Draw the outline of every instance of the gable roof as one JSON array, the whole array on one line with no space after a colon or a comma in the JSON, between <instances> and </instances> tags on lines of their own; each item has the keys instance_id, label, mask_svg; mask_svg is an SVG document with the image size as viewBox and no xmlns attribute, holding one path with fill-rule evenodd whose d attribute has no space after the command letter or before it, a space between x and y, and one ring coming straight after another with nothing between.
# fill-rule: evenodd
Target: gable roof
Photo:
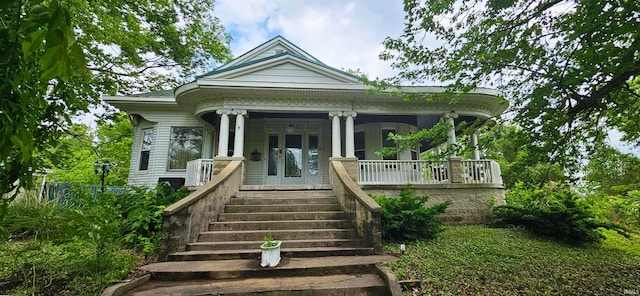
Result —
<instances>
[{"instance_id":1,"label":"gable roof","mask_svg":"<svg viewBox=\"0 0 640 296\"><path fill-rule=\"evenodd\" d=\"M264 65L271 66L281 64L283 60L294 63L301 64L306 64L304 67L310 70L333 78L340 81L350 83L357 82L358 77L349 73L329 66L309 54L280 35L262 44L224 65L214 70L202 75L196 76L196 79L207 78L230 78L228 73L227 75L221 73L238 72L238 69L244 69L246 74L248 70L260 68L264 69ZM258 67L255 65L263 65ZM237 74L232 76L237 77Z\"/></svg>"},{"instance_id":2,"label":"gable roof","mask_svg":"<svg viewBox=\"0 0 640 296\"><path fill-rule=\"evenodd\" d=\"M243 54L215 70L220 70L262 58L268 56L285 52L290 53L314 62L321 64L324 64L319 60L283 37L279 35L271 39Z\"/></svg>"}]
</instances>

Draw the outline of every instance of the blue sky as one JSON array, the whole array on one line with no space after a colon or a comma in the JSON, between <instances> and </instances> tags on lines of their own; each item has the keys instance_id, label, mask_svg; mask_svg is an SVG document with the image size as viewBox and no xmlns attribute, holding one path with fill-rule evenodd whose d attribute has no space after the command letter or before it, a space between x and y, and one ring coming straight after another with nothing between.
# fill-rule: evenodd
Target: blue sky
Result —
<instances>
[{"instance_id":1,"label":"blue sky","mask_svg":"<svg viewBox=\"0 0 640 296\"><path fill-rule=\"evenodd\" d=\"M351 1L329 0L321 1L299 0L217 0L214 13L233 37L231 46L233 55L237 56L278 35L282 36L328 65L340 69L358 69L372 77L386 77L394 75L388 64L379 60L378 55L383 49L381 43L387 36L398 37L402 31L404 14L401 0L357 0Z\"/></svg>"}]
</instances>

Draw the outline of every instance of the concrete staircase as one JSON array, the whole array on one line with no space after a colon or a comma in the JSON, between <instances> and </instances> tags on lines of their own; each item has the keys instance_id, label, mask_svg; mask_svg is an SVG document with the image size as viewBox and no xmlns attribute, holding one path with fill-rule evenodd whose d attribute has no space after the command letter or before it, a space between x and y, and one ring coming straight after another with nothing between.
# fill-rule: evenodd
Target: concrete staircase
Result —
<instances>
[{"instance_id":1,"label":"concrete staircase","mask_svg":"<svg viewBox=\"0 0 640 296\"><path fill-rule=\"evenodd\" d=\"M363 246L363 240L358 237L347 215L342 211L332 190L323 187L310 190L292 187L257 187L243 186L225 207L224 213L220 214L216 222L211 223L208 230L199 234L197 241L189 244L186 251L174 253L169 256L170 261L148 265L140 269L152 273L151 280L130 291L126 295L345 295L389 295L394 290L389 288L389 280L393 285L395 277L377 263L396 259L388 256L370 256L374 249ZM281 250L282 262L275 268L259 267L261 251L259 247L266 235L282 241Z\"/></svg>"},{"instance_id":2,"label":"concrete staircase","mask_svg":"<svg viewBox=\"0 0 640 296\"><path fill-rule=\"evenodd\" d=\"M200 233L198 241L187 245L187 252L180 252L169 255L171 260L247 259L259 258L261 251L258 247L266 235L282 241L281 254L287 257L298 257L371 254L374 249L364 247L362 239L358 238L346 214L342 211L332 190L327 189L305 190L245 190L238 192L226 207L225 212L218 217L218 221L210 224L209 231Z\"/></svg>"}]
</instances>

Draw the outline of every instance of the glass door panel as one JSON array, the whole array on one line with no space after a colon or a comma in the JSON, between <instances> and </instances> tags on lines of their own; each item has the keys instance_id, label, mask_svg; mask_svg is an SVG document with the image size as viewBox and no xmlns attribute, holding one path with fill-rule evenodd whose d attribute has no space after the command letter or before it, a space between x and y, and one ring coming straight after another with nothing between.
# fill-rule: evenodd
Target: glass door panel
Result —
<instances>
[{"instance_id":1,"label":"glass door panel","mask_svg":"<svg viewBox=\"0 0 640 296\"><path fill-rule=\"evenodd\" d=\"M308 139L309 143L308 148L308 176L313 177L313 176L317 176L319 174L318 151L318 136L316 135L310 135Z\"/></svg>"},{"instance_id":2,"label":"glass door panel","mask_svg":"<svg viewBox=\"0 0 640 296\"><path fill-rule=\"evenodd\" d=\"M287 178L298 178L302 179L302 159L303 155L302 144L302 135L285 135L285 144L284 177Z\"/></svg>"}]
</instances>

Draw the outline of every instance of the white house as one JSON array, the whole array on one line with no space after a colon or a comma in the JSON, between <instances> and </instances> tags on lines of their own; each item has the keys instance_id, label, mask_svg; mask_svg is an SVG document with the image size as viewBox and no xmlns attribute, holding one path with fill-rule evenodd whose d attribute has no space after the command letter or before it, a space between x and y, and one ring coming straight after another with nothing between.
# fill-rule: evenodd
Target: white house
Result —
<instances>
[{"instance_id":1,"label":"white house","mask_svg":"<svg viewBox=\"0 0 640 296\"><path fill-rule=\"evenodd\" d=\"M201 186L212 178L214 161L244 160L243 184L247 185L294 184L311 186L330 183L329 159L357 160L356 181L362 186L401 184L485 183L500 184L499 169L493 162L480 160L477 150L472 161L461 160L463 172L458 181L453 180L447 161L437 162L418 161L419 153L433 147L431 143L382 159L374 152L396 144L386 139L389 132L405 134L431 127L443 118L453 125L463 121L470 122L500 115L508 105L494 90L478 88L452 103L450 99L404 101L402 97L368 92L369 87L360 82L357 77L327 65L279 35L241 55L230 62L175 89L128 96L105 96L104 101L130 114L135 130L129 180L130 185L155 185L160 180L168 180L180 185ZM443 93L443 87L401 87L404 92L426 94ZM449 132L449 144L456 143L454 129Z\"/></svg>"}]
</instances>

